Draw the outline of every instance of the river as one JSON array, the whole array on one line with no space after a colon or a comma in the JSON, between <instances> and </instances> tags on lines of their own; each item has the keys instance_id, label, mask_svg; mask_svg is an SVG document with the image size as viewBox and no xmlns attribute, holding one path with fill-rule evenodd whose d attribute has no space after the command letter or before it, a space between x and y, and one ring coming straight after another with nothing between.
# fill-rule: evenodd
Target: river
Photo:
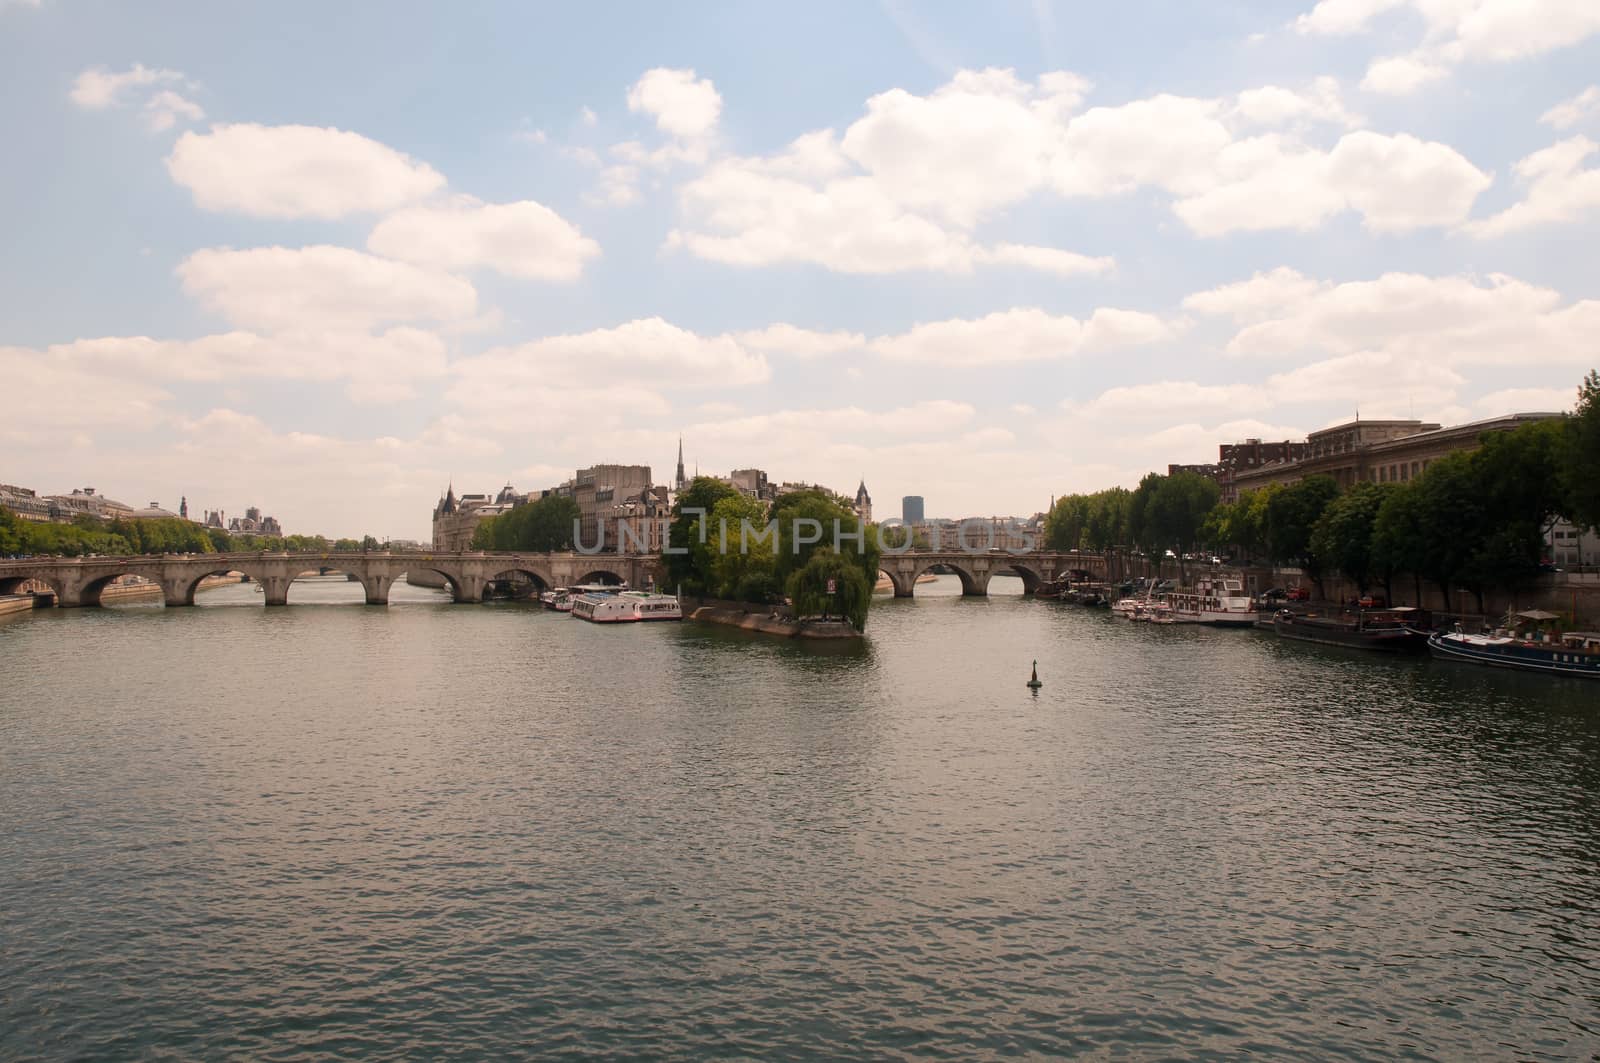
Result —
<instances>
[{"instance_id":1,"label":"river","mask_svg":"<svg viewBox=\"0 0 1600 1063\"><path fill-rule=\"evenodd\" d=\"M1135 1057L1576 1058L1600 1052L1600 691L1573 681L1322 649L1256 632L1134 626L1072 605L1021 598L1015 580L996 578L991 599L961 599L953 576L901 601L878 597L864 647L839 652L692 624L599 628L523 604L449 605L441 592L399 586L387 608L361 606L359 584L297 582L287 608L267 610L249 584L204 592L193 610L146 605L41 613L0 624L0 1055L7 1059L489 1058L564 1053L596 1057L960 1058L1081 1053ZM1045 686L1034 696L1023 686L1034 658Z\"/></svg>"}]
</instances>

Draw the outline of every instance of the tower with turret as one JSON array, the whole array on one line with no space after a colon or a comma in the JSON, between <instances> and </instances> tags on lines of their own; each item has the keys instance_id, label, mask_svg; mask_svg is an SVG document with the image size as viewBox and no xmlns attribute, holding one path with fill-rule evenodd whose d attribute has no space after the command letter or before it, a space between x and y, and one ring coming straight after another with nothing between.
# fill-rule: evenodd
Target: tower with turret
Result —
<instances>
[{"instance_id":1,"label":"tower with turret","mask_svg":"<svg viewBox=\"0 0 1600 1063\"><path fill-rule=\"evenodd\" d=\"M872 501L862 478L855 496L854 510L859 519L864 523L870 523L872 519Z\"/></svg>"}]
</instances>

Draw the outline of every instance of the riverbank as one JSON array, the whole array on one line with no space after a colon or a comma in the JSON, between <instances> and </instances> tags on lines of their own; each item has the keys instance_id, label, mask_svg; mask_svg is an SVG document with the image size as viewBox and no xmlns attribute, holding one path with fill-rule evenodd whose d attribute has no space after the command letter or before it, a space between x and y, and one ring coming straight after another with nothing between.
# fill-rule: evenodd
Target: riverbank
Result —
<instances>
[{"instance_id":1,"label":"riverbank","mask_svg":"<svg viewBox=\"0 0 1600 1063\"><path fill-rule=\"evenodd\" d=\"M864 638L863 633L843 621L796 620L782 616L775 607L765 607L751 604L709 600L702 600L700 604L685 613L686 618L698 622L734 627L743 630L789 638L843 640Z\"/></svg>"},{"instance_id":2,"label":"riverbank","mask_svg":"<svg viewBox=\"0 0 1600 1063\"><path fill-rule=\"evenodd\" d=\"M8 615L33 611L36 607L36 602L33 595L6 595L0 597L0 616Z\"/></svg>"}]
</instances>

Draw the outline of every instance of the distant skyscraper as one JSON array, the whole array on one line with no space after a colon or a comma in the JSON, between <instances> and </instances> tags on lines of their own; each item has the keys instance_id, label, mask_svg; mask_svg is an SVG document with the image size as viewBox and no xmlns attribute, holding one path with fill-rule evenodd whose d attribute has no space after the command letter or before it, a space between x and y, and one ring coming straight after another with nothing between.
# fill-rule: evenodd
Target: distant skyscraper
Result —
<instances>
[{"instance_id":1,"label":"distant skyscraper","mask_svg":"<svg viewBox=\"0 0 1600 1063\"><path fill-rule=\"evenodd\" d=\"M913 524L920 523L925 520L924 505L924 500L922 496L904 496L902 502L902 519L905 524Z\"/></svg>"}]
</instances>

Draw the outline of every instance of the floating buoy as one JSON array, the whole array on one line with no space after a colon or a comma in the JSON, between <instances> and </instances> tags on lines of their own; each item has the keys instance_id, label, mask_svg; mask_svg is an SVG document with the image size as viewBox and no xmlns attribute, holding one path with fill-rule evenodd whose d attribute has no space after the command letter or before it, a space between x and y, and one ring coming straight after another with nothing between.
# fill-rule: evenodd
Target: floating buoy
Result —
<instances>
[{"instance_id":1,"label":"floating buoy","mask_svg":"<svg viewBox=\"0 0 1600 1063\"><path fill-rule=\"evenodd\" d=\"M1026 685L1028 688L1036 690L1043 686L1037 675L1037 661L1034 659L1031 677Z\"/></svg>"}]
</instances>

